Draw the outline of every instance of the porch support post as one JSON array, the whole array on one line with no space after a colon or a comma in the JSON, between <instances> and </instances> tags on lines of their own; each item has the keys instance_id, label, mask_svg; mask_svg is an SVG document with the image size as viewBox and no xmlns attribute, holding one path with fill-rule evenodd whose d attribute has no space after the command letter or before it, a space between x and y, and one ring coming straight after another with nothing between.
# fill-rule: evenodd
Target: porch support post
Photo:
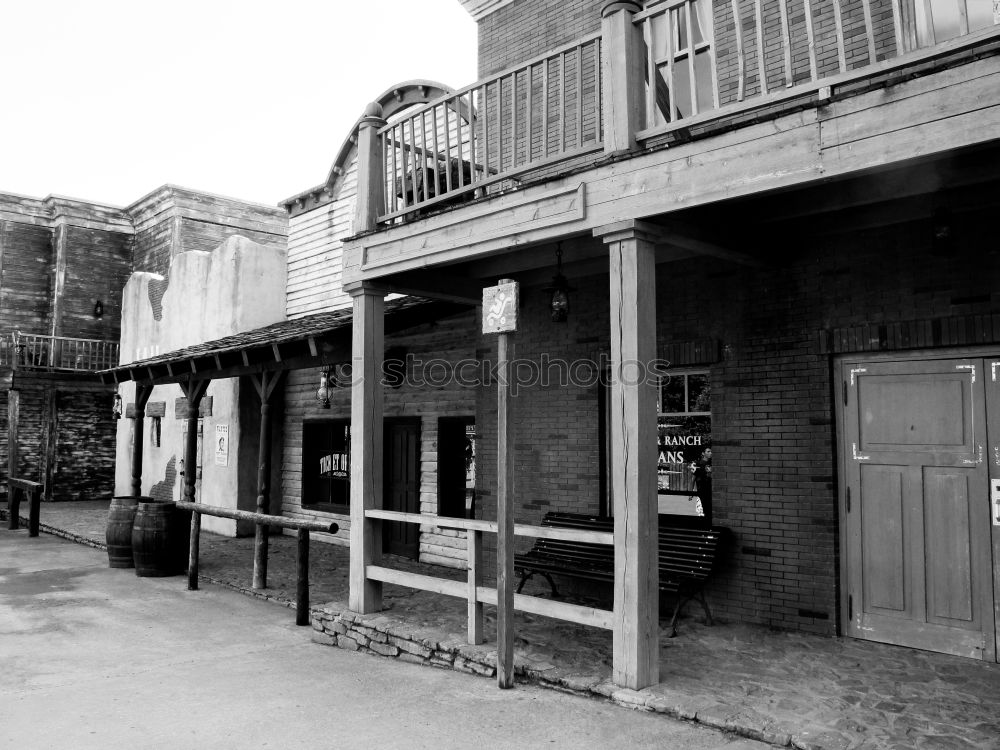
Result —
<instances>
[{"instance_id":1,"label":"porch support post","mask_svg":"<svg viewBox=\"0 0 1000 750\"><path fill-rule=\"evenodd\" d=\"M609 245L612 379L610 414L611 441L610 456L614 518L615 578L614 587L613 682L637 690L658 682L658 550L656 422L656 386L652 366L656 357L656 307L654 239L652 228L638 221L626 221L594 231Z\"/></svg>"},{"instance_id":2,"label":"porch support post","mask_svg":"<svg viewBox=\"0 0 1000 750\"><path fill-rule=\"evenodd\" d=\"M199 408L201 400L210 384L211 380L201 380L179 383L188 401L188 413L185 439L185 464L183 500L192 503L196 502L197 463L197 443Z\"/></svg>"},{"instance_id":3,"label":"porch support post","mask_svg":"<svg viewBox=\"0 0 1000 750\"><path fill-rule=\"evenodd\" d=\"M154 386L136 383L135 414L133 430L133 441L131 462L132 480L131 490L133 498L141 495L142 468L144 441L144 423L145 409L153 390Z\"/></svg>"},{"instance_id":4,"label":"porch support post","mask_svg":"<svg viewBox=\"0 0 1000 750\"><path fill-rule=\"evenodd\" d=\"M602 92L605 153L615 153L635 149L637 145L635 134L644 126L644 91L645 61L643 52L644 42L641 28L634 24L634 15L642 9L642 4L636 0L611 0L602 6Z\"/></svg>"},{"instance_id":5,"label":"porch support post","mask_svg":"<svg viewBox=\"0 0 1000 750\"><path fill-rule=\"evenodd\" d=\"M384 197L385 181L382 143L377 131L388 123L382 118L382 107L377 103L370 103L366 108L363 116L358 125L357 138L358 183L353 230L355 234L375 229L378 214L385 211Z\"/></svg>"},{"instance_id":6,"label":"porch support post","mask_svg":"<svg viewBox=\"0 0 1000 750\"><path fill-rule=\"evenodd\" d=\"M258 492L256 502L256 513L270 514L270 497L271 459L272 455L270 401L275 390L283 378L284 372L273 373L263 372L250 376L260 401L260 424L258 454ZM255 527L255 540L252 589L266 589L268 555L268 526L258 522Z\"/></svg>"},{"instance_id":7,"label":"porch support post","mask_svg":"<svg viewBox=\"0 0 1000 750\"><path fill-rule=\"evenodd\" d=\"M346 289L353 296L350 475L350 609L360 613L370 613L382 609L382 582L367 579L366 566L377 564L381 556L381 527L378 522L365 516L365 510L383 507L383 390L381 381L384 350L384 291L362 285Z\"/></svg>"}]
</instances>

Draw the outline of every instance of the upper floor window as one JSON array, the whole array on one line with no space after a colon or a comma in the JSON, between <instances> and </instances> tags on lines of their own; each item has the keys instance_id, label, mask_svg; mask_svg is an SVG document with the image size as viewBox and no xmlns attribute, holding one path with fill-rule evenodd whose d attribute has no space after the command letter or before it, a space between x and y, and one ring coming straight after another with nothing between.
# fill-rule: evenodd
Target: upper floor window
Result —
<instances>
[{"instance_id":1,"label":"upper floor window","mask_svg":"<svg viewBox=\"0 0 1000 750\"><path fill-rule=\"evenodd\" d=\"M710 0L688 0L665 5L663 11L650 17L645 33L650 57L657 74L654 82L655 112L656 122L649 122L650 127L660 124L690 117L718 106L712 56L712 5Z\"/></svg>"},{"instance_id":2,"label":"upper floor window","mask_svg":"<svg viewBox=\"0 0 1000 750\"><path fill-rule=\"evenodd\" d=\"M968 33L987 28L995 24L1000 24L1000 4L995 0L913 0L912 11L916 28L917 44L921 47L931 46Z\"/></svg>"}]
</instances>

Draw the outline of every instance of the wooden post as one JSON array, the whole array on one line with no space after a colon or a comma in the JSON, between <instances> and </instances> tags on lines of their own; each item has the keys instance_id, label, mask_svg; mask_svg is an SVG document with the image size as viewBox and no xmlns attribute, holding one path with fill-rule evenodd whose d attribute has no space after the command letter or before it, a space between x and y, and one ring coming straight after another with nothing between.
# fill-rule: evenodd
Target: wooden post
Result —
<instances>
[{"instance_id":1,"label":"wooden post","mask_svg":"<svg viewBox=\"0 0 1000 750\"><path fill-rule=\"evenodd\" d=\"M133 429L132 463L131 467L132 473L132 497L141 497L142 468L144 440L144 423L145 409L153 390L153 386L136 383L135 415Z\"/></svg>"},{"instance_id":2,"label":"wooden post","mask_svg":"<svg viewBox=\"0 0 1000 750\"><path fill-rule=\"evenodd\" d=\"M611 0L602 7L602 90L605 153L616 153L635 149L637 145L635 133L642 128L645 118L643 110L644 104L645 57L643 53L644 42L641 28L633 22L635 13L642 11L642 4L636 0Z\"/></svg>"},{"instance_id":3,"label":"wooden post","mask_svg":"<svg viewBox=\"0 0 1000 750\"><path fill-rule=\"evenodd\" d=\"M29 537L37 537L39 534L40 518L41 487L34 487L28 491L29 503Z\"/></svg>"},{"instance_id":4,"label":"wooden post","mask_svg":"<svg viewBox=\"0 0 1000 750\"><path fill-rule=\"evenodd\" d=\"M262 372L261 374L250 376L260 401L260 423L258 453L258 491L256 503L257 513L268 514L270 510L271 457L272 453L271 434L270 400L276 388L283 378L283 373ZM258 523L255 527L254 562L252 588L257 589L266 589L268 557L268 528L266 524Z\"/></svg>"},{"instance_id":5,"label":"wooden post","mask_svg":"<svg viewBox=\"0 0 1000 750\"><path fill-rule=\"evenodd\" d=\"M189 502L195 503L197 475L197 433L200 402L211 380L190 380L179 384L188 400L188 416L185 447L184 499Z\"/></svg>"},{"instance_id":6,"label":"wooden post","mask_svg":"<svg viewBox=\"0 0 1000 750\"><path fill-rule=\"evenodd\" d=\"M296 569L297 573L296 590L296 624L300 626L310 625L309 598L309 530L301 527L297 532L297 548Z\"/></svg>"},{"instance_id":7,"label":"wooden post","mask_svg":"<svg viewBox=\"0 0 1000 750\"><path fill-rule=\"evenodd\" d=\"M513 444L513 422L511 418L512 376L510 365L514 352L513 333L500 333L498 339L498 371L500 378L498 385L497 506L498 529L497 550L497 676L498 686L504 690L514 686L513 652L514 630L514 555L513 462L509 454Z\"/></svg>"},{"instance_id":8,"label":"wooden post","mask_svg":"<svg viewBox=\"0 0 1000 750\"><path fill-rule=\"evenodd\" d=\"M201 513L193 510L191 518L191 526L189 546L188 589L193 591L198 590L199 586L198 581L199 567L200 545Z\"/></svg>"},{"instance_id":9,"label":"wooden post","mask_svg":"<svg viewBox=\"0 0 1000 750\"><path fill-rule=\"evenodd\" d=\"M467 555L468 563L467 586L467 637L470 644L477 645L484 643L483 622L483 603L478 600L477 588L482 584L482 532L470 529L467 533Z\"/></svg>"},{"instance_id":10,"label":"wooden post","mask_svg":"<svg viewBox=\"0 0 1000 750\"><path fill-rule=\"evenodd\" d=\"M381 383L384 352L384 292L363 286L348 290L353 297L350 474L350 609L360 613L371 613L382 608L382 583L367 578L367 567L378 563L381 556L381 528L378 522L365 516L365 510L383 507L383 389Z\"/></svg>"},{"instance_id":11,"label":"wooden post","mask_svg":"<svg viewBox=\"0 0 1000 750\"><path fill-rule=\"evenodd\" d=\"M353 230L355 234L375 229L377 216L385 211L384 199L385 181L382 144L377 131L388 123L382 118L382 107L377 103L370 103L366 108L358 127L357 144L358 183Z\"/></svg>"},{"instance_id":12,"label":"wooden post","mask_svg":"<svg viewBox=\"0 0 1000 750\"><path fill-rule=\"evenodd\" d=\"M656 305L654 244L654 228L632 219L594 231L609 245L612 378L610 418L612 495L614 506L615 580L614 587L613 682L636 690L658 682L658 550L656 422L656 378L650 367L656 358Z\"/></svg>"},{"instance_id":13,"label":"wooden post","mask_svg":"<svg viewBox=\"0 0 1000 750\"><path fill-rule=\"evenodd\" d=\"M19 416L19 391L12 389L8 391L8 470L7 474L8 478L17 476L19 472L18 466L19 458L18 444L19 434L18 426Z\"/></svg>"},{"instance_id":14,"label":"wooden post","mask_svg":"<svg viewBox=\"0 0 1000 750\"><path fill-rule=\"evenodd\" d=\"M43 412L44 425L43 430L44 450L42 458L43 464L41 472L41 479L44 489L44 495L47 502L53 500L55 466L58 443L58 417L57 392L54 386L45 388L45 404Z\"/></svg>"},{"instance_id":15,"label":"wooden post","mask_svg":"<svg viewBox=\"0 0 1000 750\"><path fill-rule=\"evenodd\" d=\"M19 510L22 490L8 482L8 530L19 530Z\"/></svg>"},{"instance_id":16,"label":"wooden post","mask_svg":"<svg viewBox=\"0 0 1000 750\"><path fill-rule=\"evenodd\" d=\"M512 279L501 279L497 286L483 288L482 333L498 333L498 360L497 495L497 683L502 690L514 686L513 653L514 625L514 522L513 493L514 485L513 462L509 455L513 442L512 398L514 391L511 363L514 353L513 335L518 330L519 286Z\"/></svg>"}]
</instances>

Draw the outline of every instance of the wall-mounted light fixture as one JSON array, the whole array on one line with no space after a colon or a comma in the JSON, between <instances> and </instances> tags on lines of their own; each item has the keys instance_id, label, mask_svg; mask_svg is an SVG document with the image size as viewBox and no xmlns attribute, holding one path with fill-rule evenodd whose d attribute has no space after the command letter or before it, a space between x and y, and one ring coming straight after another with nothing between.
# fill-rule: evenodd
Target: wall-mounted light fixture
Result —
<instances>
[{"instance_id":1,"label":"wall-mounted light fixture","mask_svg":"<svg viewBox=\"0 0 1000 750\"><path fill-rule=\"evenodd\" d=\"M116 392L114 396L113 407L113 419L117 420L121 419L122 415L123 409L122 399L120 394Z\"/></svg>"},{"instance_id":2,"label":"wall-mounted light fixture","mask_svg":"<svg viewBox=\"0 0 1000 750\"><path fill-rule=\"evenodd\" d=\"M104 307L102 302L99 298L95 303L93 310L93 314L95 318L102 318L104 311Z\"/></svg>"},{"instance_id":3,"label":"wall-mounted light fixture","mask_svg":"<svg viewBox=\"0 0 1000 750\"><path fill-rule=\"evenodd\" d=\"M556 273L551 284L543 290L551 293L550 302L551 318L553 322L564 322L568 319L569 305L569 293L576 290L568 284L568 280L562 275L562 252L561 243L557 243L556 253L557 265Z\"/></svg>"},{"instance_id":4,"label":"wall-mounted light fixture","mask_svg":"<svg viewBox=\"0 0 1000 750\"><path fill-rule=\"evenodd\" d=\"M319 407L323 409L331 409L330 396L330 370L322 370L320 374L320 384L316 396Z\"/></svg>"}]
</instances>

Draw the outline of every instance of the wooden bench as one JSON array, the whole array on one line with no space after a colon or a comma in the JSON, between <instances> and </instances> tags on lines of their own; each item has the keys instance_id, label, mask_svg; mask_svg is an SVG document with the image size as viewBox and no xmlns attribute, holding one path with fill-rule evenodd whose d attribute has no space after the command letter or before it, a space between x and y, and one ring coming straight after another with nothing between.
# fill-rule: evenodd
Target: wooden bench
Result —
<instances>
[{"instance_id":1,"label":"wooden bench","mask_svg":"<svg viewBox=\"0 0 1000 750\"><path fill-rule=\"evenodd\" d=\"M692 599L699 601L704 610L708 624L712 625L712 616L704 592L704 586L712 571L720 552L723 528L672 528L661 521L659 529L659 588L674 595L677 599L670 625L670 637L676 636L676 621L685 604ZM520 593L525 583L536 574L544 575L550 586L554 597L558 596L552 573L580 579L614 583L614 549L612 545L544 539L538 539L530 552L515 555L515 570L521 577L516 591ZM613 532L614 518L570 513L552 513L544 515L541 526Z\"/></svg>"}]
</instances>

